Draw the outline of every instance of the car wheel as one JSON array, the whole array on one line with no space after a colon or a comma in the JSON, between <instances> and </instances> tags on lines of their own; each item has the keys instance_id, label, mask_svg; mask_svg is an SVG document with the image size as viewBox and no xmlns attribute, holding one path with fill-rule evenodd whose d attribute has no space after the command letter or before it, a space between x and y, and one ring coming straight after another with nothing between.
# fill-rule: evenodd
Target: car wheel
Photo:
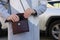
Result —
<instances>
[{"instance_id":1,"label":"car wheel","mask_svg":"<svg viewBox=\"0 0 60 40\"><path fill-rule=\"evenodd\" d=\"M60 20L58 20L50 24L48 31L49 31L49 35L56 40L60 39L59 38L60 26Z\"/></svg>"}]
</instances>

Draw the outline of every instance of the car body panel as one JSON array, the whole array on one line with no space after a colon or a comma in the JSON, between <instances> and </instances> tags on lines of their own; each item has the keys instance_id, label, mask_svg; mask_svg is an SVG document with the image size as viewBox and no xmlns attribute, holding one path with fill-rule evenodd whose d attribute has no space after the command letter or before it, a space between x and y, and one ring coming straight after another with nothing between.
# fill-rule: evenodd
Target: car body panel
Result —
<instances>
[{"instance_id":1,"label":"car body panel","mask_svg":"<svg viewBox=\"0 0 60 40\"><path fill-rule=\"evenodd\" d=\"M40 20L39 24L40 30L46 30L46 23L48 19L52 16L60 16L60 9L58 8L47 8L46 12L39 16Z\"/></svg>"}]
</instances>

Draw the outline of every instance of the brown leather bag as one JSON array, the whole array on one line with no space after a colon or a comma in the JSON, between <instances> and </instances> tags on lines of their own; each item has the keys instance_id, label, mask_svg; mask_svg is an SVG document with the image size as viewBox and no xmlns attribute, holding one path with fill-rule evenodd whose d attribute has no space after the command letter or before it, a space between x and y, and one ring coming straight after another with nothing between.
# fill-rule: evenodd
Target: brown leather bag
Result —
<instances>
[{"instance_id":1,"label":"brown leather bag","mask_svg":"<svg viewBox=\"0 0 60 40\"><path fill-rule=\"evenodd\" d=\"M17 34L26 32L30 32L29 31L28 19L24 18L23 13L19 13L17 14L19 17L21 19L17 22L12 22L12 24L13 34Z\"/></svg>"}]
</instances>

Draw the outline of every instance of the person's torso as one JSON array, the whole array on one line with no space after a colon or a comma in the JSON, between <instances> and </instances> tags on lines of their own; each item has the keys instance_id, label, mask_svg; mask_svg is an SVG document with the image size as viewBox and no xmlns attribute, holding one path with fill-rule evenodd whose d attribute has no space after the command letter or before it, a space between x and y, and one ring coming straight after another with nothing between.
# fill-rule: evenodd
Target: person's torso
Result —
<instances>
[{"instance_id":1,"label":"person's torso","mask_svg":"<svg viewBox=\"0 0 60 40\"><path fill-rule=\"evenodd\" d=\"M10 4L12 13L18 13L18 10L20 10L18 2L21 0L10 0L10 2L11 6ZM25 0L29 6L30 8L34 8L38 6L40 5L38 5L40 2L40 0ZM2 0L4 4L5 3L9 1L8 0ZM7 6L9 7L8 4ZM16 6L17 4L17 8ZM24 0L22 0L22 1L23 1Z\"/></svg>"},{"instance_id":2,"label":"person's torso","mask_svg":"<svg viewBox=\"0 0 60 40\"><path fill-rule=\"evenodd\" d=\"M20 0L17 1L17 0L10 0L11 10L12 13L22 13L22 12L24 13L24 11L23 10L28 8L34 8L38 6L38 0L36 1L36 0L24 0L24 1L26 1L27 3L22 2L23 3L23 7L21 7L19 4L20 2L19 2ZM20 9L24 7L24 9ZM28 4L28 5L25 5ZM23 0L22 1L23 1Z\"/></svg>"}]
</instances>

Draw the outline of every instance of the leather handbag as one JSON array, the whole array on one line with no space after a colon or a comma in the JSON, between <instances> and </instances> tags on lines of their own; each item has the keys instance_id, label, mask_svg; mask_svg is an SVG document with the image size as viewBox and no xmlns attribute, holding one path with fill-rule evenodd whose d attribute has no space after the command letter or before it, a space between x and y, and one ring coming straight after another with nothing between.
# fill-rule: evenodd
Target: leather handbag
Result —
<instances>
[{"instance_id":1,"label":"leather handbag","mask_svg":"<svg viewBox=\"0 0 60 40\"><path fill-rule=\"evenodd\" d=\"M19 13L16 15L18 15L20 20L17 22L12 22L12 24L13 34L17 34L26 32L30 32L29 31L28 19L26 18L24 18L23 13ZM7 21L9 22L8 19ZM11 22L11 21L10 20L10 22Z\"/></svg>"}]
</instances>

